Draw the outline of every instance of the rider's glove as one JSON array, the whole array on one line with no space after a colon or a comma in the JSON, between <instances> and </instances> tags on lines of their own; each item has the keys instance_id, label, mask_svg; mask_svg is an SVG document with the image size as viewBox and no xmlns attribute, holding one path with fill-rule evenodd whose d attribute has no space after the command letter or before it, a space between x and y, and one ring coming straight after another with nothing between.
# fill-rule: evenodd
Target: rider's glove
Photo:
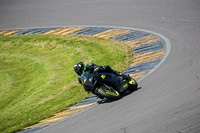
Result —
<instances>
[{"instance_id":1,"label":"rider's glove","mask_svg":"<svg viewBox=\"0 0 200 133\"><path fill-rule=\"evenodd\" d=\"M78 80L81 85L82 83L80 77L81 76L78 76Z\"/></svg>"},{"instance_id":2,"label":"rider's glove","mask_svg":"<svg viewBox=\"0 0 200 133\"><path fill-rule=\"evenodd\" d=\"M94 73L95 73L101 70L104 70L103 67L99 66L94 69Z\"/></svg>"}]
</instances>

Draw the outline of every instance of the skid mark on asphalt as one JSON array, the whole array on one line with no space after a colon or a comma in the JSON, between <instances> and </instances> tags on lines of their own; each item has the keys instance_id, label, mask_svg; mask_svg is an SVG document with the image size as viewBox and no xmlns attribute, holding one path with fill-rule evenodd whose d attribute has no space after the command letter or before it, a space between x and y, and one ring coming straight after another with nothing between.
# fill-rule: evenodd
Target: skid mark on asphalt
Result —
<instances>
[{"instance_id":1,"label":"skid mark on asphalt","mask_svg":"<svg viewBox=\"0 0 200 133\"><path fill-rule=\"evenodd\" d=\"M60 28L42 28L26 29L12 30L8 30L0 31L0 35L17 35L40 34L58 34L60 35L75 34L87 36L91 36L109 39L113 39L124 42L134 50L135 54L133 61L133 62L124 72L125 74L129 74L130 76L136 80L139 80L149 73L149 72L157 66L164 56L166 52L166 48L165 43L162 38L150 33L144 31L128 29L119 28L99 27L64 27ZM96 104L98 100L94 95L93 95L89 97L89 98L79 102L79 103L69 108L68 108L64 111L56 114L52 117L42 120L39 123L26 128L25 129L27 130L22 131L23 133L28 132L34 132L46 127L54 123L64 119L88 108L91 106Z\"/></svg>"}]
</instances>

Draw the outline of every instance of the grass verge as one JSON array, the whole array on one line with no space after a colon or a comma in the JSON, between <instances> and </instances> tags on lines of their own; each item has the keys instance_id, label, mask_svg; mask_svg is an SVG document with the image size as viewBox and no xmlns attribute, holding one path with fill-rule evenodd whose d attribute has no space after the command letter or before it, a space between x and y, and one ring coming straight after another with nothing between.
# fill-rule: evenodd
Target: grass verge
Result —
<instances>
[{"instance_id":1,"label":"grass verge","mask_svg":"<svg viewBox=\"0 0 200 133\"><path fill-rule=\"evenodd\" d=\"M111 40L86 36L70 35L65 36L55 35L12 35L10 36L0 36L0 124L1 122L0 132L16 132L28 126L35 124L39 121L65 109L67 107L74 104L88 96L83 89L77 82L77 76L73 69L74 64L79 61L82 61L86 63L94 63L98 65L110 65L114 70L121 71L125 70L131 62L133 55L133 51L122 42Z\"/></svg>"}]
</instances>

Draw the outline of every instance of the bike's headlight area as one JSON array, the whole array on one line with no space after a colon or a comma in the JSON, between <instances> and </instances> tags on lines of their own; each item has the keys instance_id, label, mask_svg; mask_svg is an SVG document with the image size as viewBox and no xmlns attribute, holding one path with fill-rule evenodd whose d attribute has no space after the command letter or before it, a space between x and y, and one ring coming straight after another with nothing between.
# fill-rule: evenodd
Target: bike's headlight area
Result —
<instances>
[{"instance_id":1,"label":"bike's headlight area","mask_svg":"<svg viewBox=\"0 0 200 133\"><path fill-rule=\"evenodd\" d=\"M93 89L93 87L89 85L84 84L84 87L85 91L92 91Z\"/></svg>"}]
</instances>

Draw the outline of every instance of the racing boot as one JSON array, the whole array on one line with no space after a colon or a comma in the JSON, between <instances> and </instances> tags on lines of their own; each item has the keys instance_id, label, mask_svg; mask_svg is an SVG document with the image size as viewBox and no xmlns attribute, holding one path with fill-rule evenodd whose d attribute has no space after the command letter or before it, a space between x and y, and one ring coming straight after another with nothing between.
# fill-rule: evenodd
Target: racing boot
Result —
<instances>
[{"instance_id":1,"label":"racing boot","mask_svg":"<svg viewBox=\"0 0 200 133\"><path fill-rule=\"evenodd\" d=\"M123 79L121 80L128 80L129 79L129 75L126 75L121 72L117 72L117 76L119 76Z\"/></svg>"}]
</instances>

